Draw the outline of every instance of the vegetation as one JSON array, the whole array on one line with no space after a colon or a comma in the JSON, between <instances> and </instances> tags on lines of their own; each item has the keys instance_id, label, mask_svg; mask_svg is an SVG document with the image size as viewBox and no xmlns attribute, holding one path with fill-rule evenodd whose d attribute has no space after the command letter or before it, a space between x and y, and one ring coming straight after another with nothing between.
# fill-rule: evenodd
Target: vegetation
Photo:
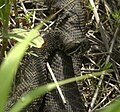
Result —
<instances>
[{"instance_id":1,"label":"vegetation","mask_svg":"<svg viewBox=\"0 0 120 112\"><path fill-rule=\"evenodd\" d=\"M96 0L94 3L93 0L84 0L87 14L86 15L87 21L86 21L88 29L86 35L90 42L91 42L91 46L89 50L88 50L86 54L82 54L83 58L87 61L83 61L83 65L81 69L82 73L80 74L89 74L69 79L59 82L59 86L65 84L78 80L83 80L83 94L86 104L86 109L90 112L105 106L106 105L111 104L99 111L104 112L119 112L120 108L120 98L116 98L120 92L120 82L119 69L120 59L119 54L120 56L119 46L120 42L119 38L120 26L119 27L120 21L120 10L116 9L120 6L120 4L115 2L114 0L110 2L106 0L102 1L103 0ZM35 12L39 15L37 10L35 10L35 5L31 2L29 6L27 2L21 2L19 3L15 0L2 0L0 3L0 24L1 50L0 63L1 61L0 72L0 83L1 87L0 96L0 112L4 112L4 110L11 87L13 79L21 61L29 45L40 48L44 41L40 35L39 36L39 31L42 31L44 28L44 31L49 30L50 26L51 26L52 22L42 23L39 26L38 23L42 22L36 16L36 20L34 17ZM17 112L19 111L28 104L35 98L44 94L48 91L50 91L57 86L53 83L46 85L42 86L30 92L19 100L13 107L10 112ZM44 6L40 7L42 13L45 9ZM44 20L44 14L43 16L41 12L40 15ZM38 27L32 28L37 25ZM21 12L21 6L23 10ZM101 77L95 77L99 75ZM111 103L112 99L114 101ZM17 5L19 6L17 9ZM32 6L32 10L31 7L29 7Z\"/></svg>"}]
</instances>

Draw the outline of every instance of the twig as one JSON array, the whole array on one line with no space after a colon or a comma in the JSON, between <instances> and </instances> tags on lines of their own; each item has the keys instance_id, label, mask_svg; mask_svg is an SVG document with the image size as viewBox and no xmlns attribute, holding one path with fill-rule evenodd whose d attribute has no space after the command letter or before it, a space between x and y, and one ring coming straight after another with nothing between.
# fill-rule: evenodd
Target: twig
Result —
<instances>
[{"instance_id":1,"label":"twig","mask_svg":"<svg viewBox=\"0 0 120 112\"><path fill-rule=\"evenodd\" d=\"M87 37L96 42L96 40L99 44L103 45L103 42L99 39L95 37L97 36L94 36L95 31L89 30L86 35Z\"/></svg>"},{"instance_id":2,"label":"twig","mask_svg":"<svg viewBox=\"0 0 120 112\"><path fill-rule=\"evenodd\" d=\"M98 15L96 7L93 0L89 0L90 3L93 8L93 12L97 23L99 26L100 20L99 15Z\"/></svg>"},{"instance_id":3,"label":"twig","mask_svg":"<svg viewBox=\"0 0 120 112\"><path fill-rule=\"evenodd\" d=\"M43 30L46 31L56 22L54 21L52 22L47 26L45 26L47 27Z\"/></svg>"},{"instance_id":4,"label":"twig","mask_svg":"<svg viewBox=\"0 0 120 112\"><path fill-rule=\"evenodd\" d=\"M20 0L21 5L25 14L29 13L28 12L24 5L23 0Z\"/></svg>"},{"instance_id":5,"label":"twig","mask_svg":"<svg viewBox=\"0 0 120 112\"><path fill-rule=\"evenodd\" d=\"M116 66L116 63L113 61L112 60L113 66L113 67L117 81L118 82L120 82L120 75L118 70ZM119 89L120 87L120 83L118 83Z\"/></svg>"},{"instance_id":6,"label":"twig","mask_svg":"<svg viewBox=\"0 0 120 112\"><path fill-rule=\"evenodd\" d=\"M28 12L24 5L23 1L21 0L20 1L21 5L23 8L24 13L28 16ZM29 22L30 24L31 22L30 18L29 20L28 18Z\"/></svg>"},{"instance_id":7,"label":"twig","mask_svg":"<svg viewBox=\"0 0 120 112\"><path fill-rule=\"evenodd\" d=\"M114 36L111 42L111 45L109 49L109 52L112 53L113 48L115 41L117 37L118 31L120 30L118 26L115 32ZM108 63L110 59L110 55L109 54L106 61L106 65Z\"/></svg>"},{"instance_id":8,"label":"twig","mask_svg":"<svg viewBox=\"0 0 120 112\"><path fill-rule=\"evenodd\" d=\"M94 110L97 109L97 107L99 107L107 98L112 92L114 89L113 87L112 90L108 92L106 96L102 99L102 101L93 108L91 112L92 112L96 111Z\"/></svg>"},{"instance_id":9,"label":"twig","mask_svg":"<svg viewBox=\"0 0 120 112\"><path fill-rule=\"evenodd\" d=\"M109 82L105 81L103 82L107 84L110 86L115 89L119 94L120 92L119 88L116 88L118 87L113 84ZM94 77L98 80L101 80L97 77Z\"/></svg>"},{"instance_id":10,"label":"twig","mask_svg":"<svg viewBox=\"0 0 120 112\"><path fill-rule=\"evenodd\" d=\"M32 29L35 25L34 22L35 24L35 20L36 16L35 18L36 11L33 12L33 17L32 21L33 25L32 23L31 27Z\"/></svg>"},{"instance_id":11,"label":"twig","mask_svg":"<svg viewBox=\"0 0 120 112\"><path fill-rule=\"evenodd\" d=\"M66 101L61 89L59 86L59 85L53 72L48 62L47 63L47 67L54 81L54 83L55 83L59 93L61 97L64 104L66 104Z\"/></svg>"},{"instance_id":12,"label":"twig","mask_svg":"<svg viewBox=\"0 0 120 112\"><path fill-rule=\"evenodd\" d=\"M89 110L87 111L90 112L91 112L92 108L93 108L96 101L98 95L99 87L101 86L102 82L104 76L102 75L101 74L101 79L98 84L97 88L92 99ZM98 26L100 22L99 14L98 16L97 9L96 8L93 0L89 0L90 3L93 8L93 13L94 13L97 24Z\"/></svg>"},{"instance_id":13,"label":"twig","mask_svg":"<svg viewBox=\"0 0 120 112\"><path fill-rule=\"evenodd\" d=\"M120 31L120 26L118 26L114 34L114 36L111 42L111 44L109 52L111 52L112 54L113 47L118 34ZM116 63L112 62L113 64L113 66L114 68L117 81L120 82L120 76L117 74L119 74L115 64ZM120 84L118 84L119 86L120 88ZM109 57L110 59L110 54Z\"/></svg>"}]
</instances>

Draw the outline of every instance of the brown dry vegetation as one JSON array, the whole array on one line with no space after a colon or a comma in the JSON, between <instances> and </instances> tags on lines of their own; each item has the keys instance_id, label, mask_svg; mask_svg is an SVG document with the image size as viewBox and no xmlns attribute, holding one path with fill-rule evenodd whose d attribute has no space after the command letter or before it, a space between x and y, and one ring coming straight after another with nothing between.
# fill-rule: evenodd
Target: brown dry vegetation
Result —
<instances>
[{"instance_id":1,"label":"brown dry vegetation","mask_svg":"<svg viewBox=\"0 0 120 112\"><path fill-rule=\"evenodd\" d=\"M109 69L106 75L101 75L101 77L92 79L85 79L83 82L83 87L82 94L85 101L86 111L90 112L105 106L107 105L113 100L120 94L120 25L119 27L120 21L120 2L116 0L96 0L92 3L93 0L80 0L85 3L84 7L86 10L86 26L87 30L86 37L89 39L91 46L88 51L84 54L80 54L83 56L83 62L81 70L81 75L86 73L97 72L95 71L100 71L106 66L107 69ZM52 12L47 12L48 8L41 3L43 2L38 2L37 0L31 1L33 0L26 0L22 2L19 1L17 4L17 9L15 5L14 4L14 8L12 8L10 19L10 30L13 28L17 27L21 27L27 29L33 28L35 26L39 23L44 21L43 20ZM49 21L45 23L43 29L41 29L40 33L42 34L50 30L50 27L54 25L54 19L53 21ZM10 46L14 44L14 41L10 41ZM54 9L52 13L55 11Z\"/></svg>"}]
</instances>

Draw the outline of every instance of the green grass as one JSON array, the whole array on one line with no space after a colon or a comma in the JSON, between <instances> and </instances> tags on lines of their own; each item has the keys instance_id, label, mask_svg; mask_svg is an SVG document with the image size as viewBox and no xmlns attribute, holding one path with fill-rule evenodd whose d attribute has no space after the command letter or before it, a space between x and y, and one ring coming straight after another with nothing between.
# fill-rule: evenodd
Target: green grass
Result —
<instances>
[{"instance_id":1,"label":"green grass","mask_svg":"<svg viewBox=\"0 0 120 112\"><path fill-rule=\"evenodd\" d=\"M3 39L3 51L0 51L4 53L6 49L7 44L7 40L9 37L9 39L13 38L17 40L19 40L22 42L18 42L9 52L7 56L3 61L0 67L0 84L1 88L0 93L0 112L4 112L4 109L8 99L9 93L11 89L12 82L16 74L16 72L23 57L29 45L38 43L39 44L39 48L43 43L43 41L42 39L39 35L39 29L44 25L42 24L41 24L37 27L33 29L32 28L29 32L25 30L21 29L15 29L11 32L8 32L8 27L10 11L12 3L12 0L1 0L0 3L0 18L2 22L3 27L2 28L2 32L1 32ZM47 92L52 90L56 88L56 85L53 83L49 83L51 84L44 85L37 88L31 91L20 99L11 109L11 112L18 112L36 98L40 97L41 96ZM82 80L87 78L91 78L95 76L99 76L105 72L107 70L104 70L100 72L94 72L96 73L89 74L82 76L72 78L58 82L60 86L77 80ZM112 103L107 107L100 112L119 112L120 108L120 99L118 98L117 100ZM36 39L38 38L41 38L41 41L38 42ZM108 65L107 68L108 69L109 69ZM117 17L116 15L113 16ZM26 38L27 37L29 38Z\"/></svg>"}]
</instances>

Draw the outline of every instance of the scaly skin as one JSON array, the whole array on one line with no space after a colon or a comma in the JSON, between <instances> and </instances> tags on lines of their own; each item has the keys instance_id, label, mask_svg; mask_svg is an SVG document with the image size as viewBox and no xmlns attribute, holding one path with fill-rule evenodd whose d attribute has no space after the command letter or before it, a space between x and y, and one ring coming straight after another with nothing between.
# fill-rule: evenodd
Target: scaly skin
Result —
<instances>
[{"instance_id":1,"label":"scaly skin","mask_svg":"<svg viewBox=\"0 0 120 112\"><path fill-rule=\"evenodd\" d=\"M74 54L80 55L78 54L85 51L86 51L88 42L85 37L85 18L83 6L81 5L80 0L75 0L74 2L70 4L58 14L57 19L56 17L56 22L51 32L50 32L44 36L45 41L45 45L40 49L36 48L29 49L35 52L36 53L38 57L32 56L28 56L28 55L23 59L23 63L20 68L16 80L18 80L18 83L15 83L14 92L12 92L7 105L6 107L6 111L10 111L9 110L22 95L26 94L26 93L34 88L47 83L53 81L46 67L46 62L49 62L57 80L62 80L77 75L76 69L81 69L77 66L76 66L79 62L79 58L76 58ZM42 97L34 101L21 112L84 112L84 104L82 100L81 101L81 96L76 82L75 82L61 87L63 93L67 102L67 104L63 104L63 103L59 95L57 90L53 90L53 91L46 94ZM49 0L49 2L45 0L43 0L45 4L49 7L49 10L52 10L54 8L58 10L60 9L70 1L71 0ZM70 54L70 56L67 55Z\"/></svg>"}]
</instances>

